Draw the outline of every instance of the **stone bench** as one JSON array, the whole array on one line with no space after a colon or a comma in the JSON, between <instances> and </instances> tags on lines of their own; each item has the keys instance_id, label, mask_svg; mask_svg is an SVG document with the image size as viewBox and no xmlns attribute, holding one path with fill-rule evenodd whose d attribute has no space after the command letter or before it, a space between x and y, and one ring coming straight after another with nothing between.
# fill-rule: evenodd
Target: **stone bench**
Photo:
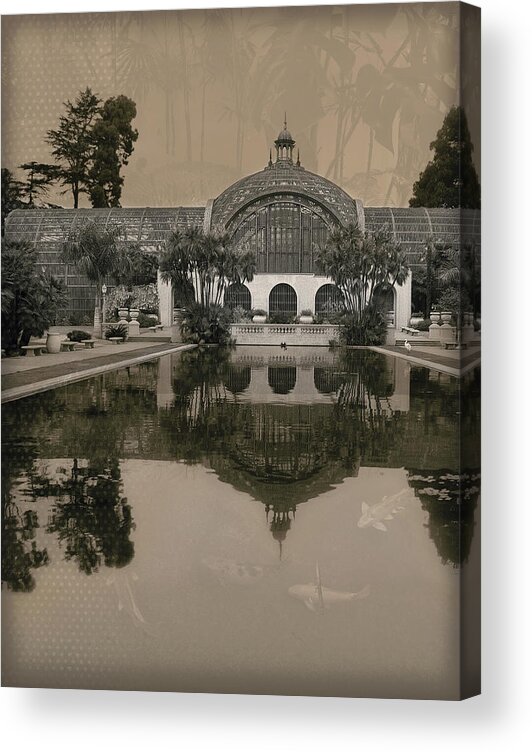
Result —
<instances>
[{"instance_id":1,"label":"stone bench","mask_svg":"<svg viewBox=\"0 0 532 752\"><path fill-rule=\"evenodd\" d=\"M84 344L85 349L94 349L95 341L94 339L88 339L84 340L81 340L81 344Z\"/></svg>"},{"instance_id":2,"label":"stone bench","mask_svg":"<svg viewBox=\"0 0 532 752\"><path fill-rule=\"evenodd\" d=\"M149 330L154 332L155 333L159 330L163 331L164 327L162 324L158 324L147 328L149 329Z\"/></svg>"},{"instance_id":3,"label":"stone bench","mask_svg":"<svg viewBox=\"0 0 532 752\"><path fill-rule=\"evenodd\" d=\"M116 345L124 341L124 338L122 337L110 337L109 336L108 341L111 342Z\"/></svg>"},{"instance_id":4,"label":"stone bench","mask_svg":"<svg viewBox=\"0 0 532 752\"><path fill-rule=\"evenodd\" d=\"M73 352L75 348L76 342L67 340L62 342L61 341L60 349L61 347L61 351L66 351Z\"/></svg>"},{"instance_id":5,"label":"stone bench","mask_svg":"<svg viewBox=\"0 0 532 752\"><path fill-rule=\"evenodd\" d=\"M459 343L452 341L443 341L442 340L441 345L444 349L466 349L468 344L464 343Z\"/></svg>"},{"instance_id":6,"label":"stone bench","mask_svg":"<svg viewBox=\"0 0 532 752\"><path fill-rule=\"evenodd\" d=\"M31 345L21 346L21 350L25 351L26 356L34 357L34 356L42 354L48 351L45 344L33 344Z\"/></svg>"},{"instance_id":7,"label":"stone bench","mask_svg":"<svg viewBox=\"0 0 532 752\"><path fill-rule=\"evenodd\" d=\"M401 331L405 333L409 334L412 336L416 336L420 334L420 330L410 327L406 326L401 328Z\"/></svg>"}]
</instances>

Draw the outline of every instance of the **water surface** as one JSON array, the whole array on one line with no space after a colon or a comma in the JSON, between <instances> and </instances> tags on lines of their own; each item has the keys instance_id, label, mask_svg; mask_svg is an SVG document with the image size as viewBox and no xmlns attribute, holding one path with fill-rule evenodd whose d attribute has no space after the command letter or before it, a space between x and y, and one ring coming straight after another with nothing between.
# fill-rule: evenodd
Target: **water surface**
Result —
<instances>
[{"instance_id":1,"label":"water surface","mask_svg":"<svg viewBox=\"0 0 532 752\"><path fill-rule=\"evenodd\" d=\"M478 372L469 373L461 387L449 376L363 349L335 354L322 348L287 350L241 347L226 355L216 349L170 356L9 404L4 407L2 499L3 523L3 682L8 685L124 689L447 698L457 697L459 684L459 573L471 550L478 509ZM458 432L461 425L464 441L460 458Z\"/></svg>"}]
</instances>

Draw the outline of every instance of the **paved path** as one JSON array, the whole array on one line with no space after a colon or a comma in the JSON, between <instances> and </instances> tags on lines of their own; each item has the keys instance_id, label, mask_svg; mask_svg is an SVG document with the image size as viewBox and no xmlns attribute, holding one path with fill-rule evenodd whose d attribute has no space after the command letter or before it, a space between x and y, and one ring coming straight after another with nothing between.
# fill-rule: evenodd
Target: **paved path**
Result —
<instances>
[{"instance_id":1,"label":"paved path","mask_svg":"<svg viewBox=\"0 0 532 752\"><path fill-rule=\"evenodd\" d=\"M417 347L412 344L412 350L408 351L402 346L393 346L383 345L383 346L371 348L377 351L391 354L396 356L427 367L433 367L456 376L458 376L478 364L480 364L480 347L468 350L455 350L443 351L445 354L438 348L430 347Z\"/></svg>"},{"instance_id":2,"label":"paved path","mask_svg":"<svg viewBox=\"0 0 532 752\"><path fill-rule=\"evenodd\" d=\"M195 347L195 345L181 345L169 343L148 346L144 343L131 343L122 345L104 345L94 350L82 351L30 358L31 364L21 368L21 361L25 361L26 357L3 360L2 365L2 402L6 402L69 383L97 375L101 373L152 359L163 354L184 351Z\"/></svg>"}]
</instances>

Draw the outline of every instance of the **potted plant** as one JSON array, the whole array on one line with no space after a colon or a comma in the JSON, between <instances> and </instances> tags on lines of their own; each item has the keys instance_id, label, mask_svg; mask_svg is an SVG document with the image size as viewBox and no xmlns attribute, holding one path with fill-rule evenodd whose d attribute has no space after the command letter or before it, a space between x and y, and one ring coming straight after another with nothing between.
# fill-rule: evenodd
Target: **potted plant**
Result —
<instances>
[{"instance_id":1,"label":"potted plant","mask_svg":"<svg viewBox=\"0 0 532 752\"><path fill-rule=\"evenodd\" d=\"M267 319L267 313L265 310L261 309L254 309L252 313L253 313L252 319L253 323L265 323Z\"/></svg>"},{"instance_id":2,"label":"potted plant","mask_svg":"<svg viewBox=\"0 0 532 752\"><path fill-rule=\"evenodd\" d=\"M299 318L299 322L302 324L312 324L314 319L313 318L313 314L311 310L309 309L303 309Z\"/></svg>"},{"instance_id":3,"label":"potted plant","mask_svg":"<svg viewBox=\"0 0 532 752\"><path fill-rule=\"evenodd\" d=\"M409 327L410 326L414 328L418 328L419 325L423 323L424 319L423 313L419 312L414 312L411 316L409 323Z\"/></svg>"}]
</instances>

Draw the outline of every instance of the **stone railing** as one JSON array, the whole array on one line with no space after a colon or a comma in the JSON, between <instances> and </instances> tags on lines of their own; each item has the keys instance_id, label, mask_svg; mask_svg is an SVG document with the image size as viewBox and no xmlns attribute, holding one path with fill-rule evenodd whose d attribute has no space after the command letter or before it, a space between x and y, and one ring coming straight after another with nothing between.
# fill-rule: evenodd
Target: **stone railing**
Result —
<instances>
[{"instance_id":1,"label":"stone railing","mask_svg":"<svg viewBox=\"0 0 532 752\"><path fill-rule=\"evenodd\" d=\"M231 335L237 345L279 345L283 343L292 346L328 346L332 341L338 342L340 326L328 324L265 324L244 323L244 324L231 324Z\"/></svg>"}]
</instances>

